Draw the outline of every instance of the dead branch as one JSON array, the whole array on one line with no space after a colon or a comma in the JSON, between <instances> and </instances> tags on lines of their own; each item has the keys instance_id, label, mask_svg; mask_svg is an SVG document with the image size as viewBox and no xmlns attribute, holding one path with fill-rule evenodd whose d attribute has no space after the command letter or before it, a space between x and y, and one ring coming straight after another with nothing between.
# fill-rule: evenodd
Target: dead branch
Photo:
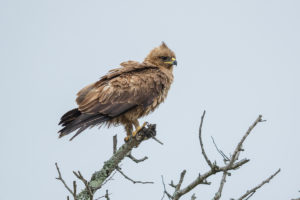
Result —
<instances>
[{"instance_id":1,"label":"dead branch","mask_svg":"<svg viewBox=\"0 0 300 200\"><path fill-rule=\"evenodd\" d=\"M113 154L115 154L117 150L117 135L114 135L113 138Z\"/></svg>"},{"instance_id":2,"label":"dead branch","mask_svg":"<svg viewBox=\"0 0 300 200\"><path fill-rule=\"evenodd\" d=\"M130 151L127 156L129 158L136 163L142 162L146 160L147 159L149 158L146 156L140 159L135 158L131 153L131 151Z\"/></svg>"},{"instance_id":3,"label":"dead branch","mask_svg":"<svg viewBox=\"0 0 300 200\"><path fill-rule=\"evenodd\" d=\"M136 181L132 179L123 172L120 167L117 167L116 170L126 179L130 181L134 184L138 183L141 184L152 184L155 182L145 181Z\"/></svg>"},{"instance_id":4,"label":"dead branch","mask_svg":"<svg viewBox=\"0 0 300 200\"><path fill-rule=\"evenodd\" d=\"M178 191L173 194L173 200L178 200L180 197L189 192L193 189L200 184L210 184L206 181L207 179L207 178L213 175L226 170L227 168L227 166L223 166L225 167L220 167L216 169L212 169L202 175L199 176L187 186L184 188ZM240 167L250 161L249 159L244 159L242 160L237 162L232 165L228 170L234 170Z\"/></svg>"},{"instance_id":5,"label":"dead branch","mask_svg":"<svg viewBox=\"0 0 300 200\"><path fill-rule=\"evenodd\" d=\"M166 194L169 199L173 199L173 197L166 189L164 180L163 176L161 176L162 180L162 183L164 188L163 195L161 199L161 200L165 199L164 198Z\"/></svg>"},{"instance_id":6,"label":"dead branch","mask_svg":"<svg viewBox=\"0 0 300 200\"><path fill-rule=\"evenodd\" d=\"M255 127L258 123L263 121L262 119L262 115L259 115L258 117L248 129L236 147L232 156L223 173L222 179L221 179L219 188L214 197L213 200L219 200L222 194L222 191L224 187L224 185L226 181L226 177L228 174L227 172L238 158L239 153L242 149L242 146L247 137Z\"/></svg>"},{"instance_id":7,"label":"dead branch","mask_svg":"<svg viewBox=\"0 0 300 200\"><path fill-rule=\"evenodd\" d=\"M75 200L76 200L76 184L75 180L73 183L73 187L74 191L71 190L66 183L62 177L60 170L57 163L55 163L56 168L59 176L56 178L58 180L62 182L64 186L72 195L74 199ZM69 199L69 197L66 198Z\"/></svg>"},{"instance_id":8,"label":"dead branch","mask_svg":"<svg viewBox=\"0 0 300 200\"><path fill-rule=\"evenodd\" d=\"M234 153L233 154L229 164L228 165L228 169L234 162L234 161L238 159L237 157L238 153L242 150L242 146L244 142L248 136L254 128L259 122L263 122L266 120L262 120L262 115L259 115L258 117L248 129L247 131L242 138L235 149Z\"/></svg>"},{"instance_id":9,"label":"dead branch","mask_svg":"<svg viewBox=\"0 0 300 200\"><path fill-rule=\"evenodd\" d=\"M191 197L191 200L196 200L196 197L194 193Z\"/></svg>"},{"instance_id":10,"label":"dead branch","mask_svg":"<svg viewBox=\"0 0 300 200\"><path fill-rule=\"evenodd\" d=\"M106 200L110 200L108 192L108 190L106 190L106 192L105 196Z\"/></svg>"},{"instance_id":11,"label":"dead branch","mask_svg":"<svg viewBox=\"0 0 300 200\"><path fill-rule=\"evenodd\" d=\"M260 188L265 184L270 182L270 180L276 176L281 170L282 169L278 169L276 172L266 179L261 183L252 189L247 191L246 193L239 198L238 199L238 200L242 200L251 195L251 196ZM247 199L249 199L248 197Z\"/></svg>"},{"instance_id":12,"label":"dead branch","mask_svg":"<svg viewBox=\"0 0 300 200\"><path fill-rule=\"evenodd\" d=\"M202 154L205 159L207 163L210 167L211 168L212 168L213 170L214 166L209 159L206 154L206 152L205 152L203 143L202 138L202 127L206 111L204 110L203 114L202 114L199 130L199 139L201 148Z\"/></svg>"},{"instance_id":13,"label":"dead branch","mask_svg":"<svg viewBox=\"0 0 300 200\"><path fill-rule=\"evenodd\" d=\"M111 192L109 195L108 190L107 189L105 195L99 197L94 200L100 200L101 198L105 198L106 200L110 200L109 196L110 194L111 196Z\"/></svg>"},{"instance_id":14,"label":"dead branch","mask_svg":"<svg viewBox=\"0 0 300 200\"><path fill-rule=\"evenodd\" d=\"M89 197L91 200L92 200L94 195L93 194L92 189L89 185L89 183L82 175L80 171L77 172L77 174L74 170L73 173L73 174L84 183L85 186L87 191L88 191Z\"/></svg>"},{"instance_id":15,"label":"dead branch","mask_svg":"<svg viewBox=\"0 0 300 200\"><path fill-rule=\"evenodd\" d=\"M225 163L229 161L230 161L230 160L223 151L219 149L215 142L214 138L212 136L211 138L216 149L223 158L224 163Z\"/></svg>"},{"instance_id":16,"label":"dead branch","mask_svg":"<svg viewBox=\"0 0 300 200\"><path fill-rule=\"evenodd\" d=\"M215 200L219 200L221 196L224 185L226 181L226 177L228 172L227 171L226 169L223 173L219 188L217 193L216 193L214 198L212 199Z\"/></svg>"},{"instance_id":17,"label":"dead branch","mask_svg":"<svg viewBox=\"0 0 300 200\"><path fill-rule=\"evenodd\" d=\"M89 181L83 177L80 171L72 171L76 177L84 183L86 189L82 190L77 196L77 186L76 181L73 181L73 190L70 189L63 179L57 163L55 163L59 176L56 179L61 181L66 189L71 193L75 200L93 200L93 197L96 191L103 187L104 184L111 180L114 175L117 171L126 179L130 181L134 184L137 183L145 184L154 183L152 182L135 181L124 173L119 166L120 163L126 156L137 163L141 162L147 159L147 157L140 159L135 158L131 153L132 149L139 146L144 140L151 138L162 144L160 141L155 138L156 132L156 125L147 124L147 128L143 128L135 137L131 137L128 142L124 144L117 150L117 136L113 136L113 154L111 158L105 162L102 168L94 173ZM220 153L224 160L225 166L218 166L216 162L211 162L205 151L202 139L202 128L206 111L204 111L202 115L199 130L199 140L202 154L207 164L211 168L203 174L199 174L195 179L184 187L182 185L186 174L186 170L183 170L180 175L178 183L176 185L172 180L169 185L174 188L173 195L169 193L166 188L163 176L161 177L164 190L163 193L162 200L166 196L171 200L178 200L183 196L201 184L208 185L211 183L206 180L210 177L221 172L223 173L218 190L214 195L213 200L218 200L221 198L223 189L226 182L227 176L230 176L230 171L238 169L251 160L245 158L241 160L238 158L241 151L243 151L242 146L245 141L257 124L264 121L260 114L258 117L247 130L235 148L233 153L229 158L218 148L213 138L212 139L217 151ZM241 196L238 200L248 199L260 188L265 184L270 182L280 171L280 169L258 185ZM96 199L106 198L106 200L110 200L108 190L106 190L106 194ZM190 200L195 200L196 198L195 194L193 194ZM299 198L294 200L300 200Z\"/></svg>"},{"instance_id":18,"label":"dead branch","mask_svg":"<svg viewBox=\"0 0 300 200\"><path fill-rule=\"evenodd\" d=\"M245 158L238 161L239 152L243 151L242 146L247 137L259 122L263 122L261 114L258 117L248 129L239 142L236 147L230 159L219 149L213 140L215 146L217 150L222 156L224 160L225 165L221 167L217 166L216 162L212 163L208 157L205 151L202 139L202 128L205 114L204 110L201 120L199 130L199 138L201 150L203 156L206 162L210 167L211 169L207 172L195 178L196 179L185 187L181 188L185 173L185 170L182 172L178 183L176 186L171 180L170 186L174 188L174 192L173 195L167 192L164 182L163 177L162 179L164 188L163 199L166 194L170 198L168 199L176 200L180 199L184 195L192 190L196 187L201 184L211 184L206 180L210 177L220 172L224 172L221 179L219 188L215 195L213 199L215 200L219 200L222 194L223 189L226 182L226 177L231 174L229 171L235 170L242 166L251 160ZM265 181L257 187L253 188L247 195L248 197L252 194L259 188L263 186L265 183L270 181L279 171L278 171ZM190 199L196 199L195 194Z\"/></svg>"},{"instance_id":19,"label":"dead branch","mask_svg":"<svg viewBox=\"0 0 300 200\"><path fill-rule=\"evenodd\" d=\"M181 187L184 177L186 173L186 170L183 170L180 176L180 178L178 183L175 188L175 191L179 191Z\"/></svg>"},{"instance_id":20,"label":"dead branch","mask_svg":"<svg viewBox=\"0 0 300 200\"><path fill-rule=\"evenodd\" d=\"M76 196L76 200L89 200L90 198L90 192L94 195L96 191L100 189L108 178L109 178L113 171L117 168L119 164L134 147L136 147L146 139L151 138L156 135L156 125L148 124L147 127L143 128L136 136L137 137L131 137L128 142L122 145L109 160L105 162L101 170L95 172L88 183L88 188L90 189L87 189L87 187L83 190Z\"/></svg>"}]
</instances>

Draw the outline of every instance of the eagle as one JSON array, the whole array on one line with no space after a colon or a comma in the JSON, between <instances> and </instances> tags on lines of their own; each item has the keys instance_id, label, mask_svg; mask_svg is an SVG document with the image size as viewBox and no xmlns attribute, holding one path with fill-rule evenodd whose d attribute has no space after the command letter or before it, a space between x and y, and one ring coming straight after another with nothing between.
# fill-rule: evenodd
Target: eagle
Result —
<instances>
[{"instance_id":1,"label":"eagle","mask_svg":"<svg viewBox=\"0 0 300 200\"><path fill-rule=\"evenodd\" d=\"M173 66L177 64L175 53L162 41L162 44L151 51L147 56L142 63L135 61L122 62L119 68L110 70L107 74L102 77L98 81L86 86L78 92L76 100L78 107L69 111L62 116L58 125L62 125L62 129L58 131L60 138L73 132L76 131L70 140L76 137L83 131L88 128L105 125L108 127L113 126L123 125L127 135L124 141L128 141L131 136L135 136L146 124L146 122L140 127L138 119L147 115L158 107L166 98L171 85L173 81ZM133 125L135 129L133 132Z\"/></svg>"}]
</instances>

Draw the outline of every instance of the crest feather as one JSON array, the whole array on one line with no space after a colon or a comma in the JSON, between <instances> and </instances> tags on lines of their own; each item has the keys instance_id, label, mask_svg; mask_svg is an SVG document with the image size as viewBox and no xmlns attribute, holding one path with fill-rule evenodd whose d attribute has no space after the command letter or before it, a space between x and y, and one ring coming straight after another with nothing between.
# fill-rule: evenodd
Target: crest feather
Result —
<instances>
[{"instance_id":1,"label":"crest feather","mask_svg":"<svg viewBox=\"0 0 300 200\"><path fill-rule=\"evenodd\" d=\"M169 48L168 47L164 41L162 41L161 47L165 48Z\"/></svg>"}]
</instances>

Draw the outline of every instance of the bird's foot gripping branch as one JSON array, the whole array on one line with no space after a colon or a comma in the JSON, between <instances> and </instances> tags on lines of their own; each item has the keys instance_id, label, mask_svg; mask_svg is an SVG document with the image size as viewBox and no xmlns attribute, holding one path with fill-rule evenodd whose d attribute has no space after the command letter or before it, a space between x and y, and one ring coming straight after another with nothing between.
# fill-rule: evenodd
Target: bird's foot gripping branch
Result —
<instances>
[{"instance_id":1,"label":"bird's foot gripping branch","mask_svg":"<svg viewBox=\"0 0 300 200\"><path fill-rule=\"evenodd\" d=\"M133 132L132 135L130 135L124 138L124 141L127 142L128 142L130 138L134 137L138 140L145 140L151 138L155 138L156 134L156 124L150 124L147 122L145 122L141 127L137 127L139 128Z\"/></svg>"},{"instance_id":2,"label":"bird's foot gripping branch","mask_svg":"<svg viewBox=\"0 0 300 200\"><path fill-rule=\"evenodd\" d=\"M150 138L152 138L160 143L162 143L155 138L156 134L156 124L147 124L147 126L142 128L136 135L135 137L130 137L127 143L123 144L118 150L117 147L117 142L116 137L114 137L113 154L110 159L105 162L102 168L94 173L89 182L81 175L80 171L76 172L73 172L76 177L84 183L85 187L78 195L77 192L77 186L76 181L73 181L73 189L69 188L68 186L62 177L61 173L57 164L56 165L59 177L57 179L61 181L69 192L70 192L74 199L75 200L93 200L94 195L96 191L100 189L103 185L109 181L114 174L113 173L114 171L118 171L122 174L123 173L120 169L119 165L122 160L126 157L128 157L137 163L143 161L147 159L147 157L140 160L134 158L131 154L131 150L135 147L139 146L142 142ZM149 182L133 181L139 183L153 183Z\"/></svg>"}]
</instances>

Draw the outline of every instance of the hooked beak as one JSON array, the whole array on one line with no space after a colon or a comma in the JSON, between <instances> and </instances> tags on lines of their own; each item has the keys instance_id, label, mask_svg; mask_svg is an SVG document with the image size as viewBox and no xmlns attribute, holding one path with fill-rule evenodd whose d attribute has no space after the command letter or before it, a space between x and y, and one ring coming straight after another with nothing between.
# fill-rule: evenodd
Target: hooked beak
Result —
<instances>
[{"instance_id":1,"label":"hooked beak","mask_svg":"<svg viewBox=\"0 0 300 200\"><path fill-rule=\"evenodd\" d=\"M177 67L177 60L175 58L171 58L171 61L164 62L164 63L169 64L176 65Z\"/></svg>"}]
</instances>

